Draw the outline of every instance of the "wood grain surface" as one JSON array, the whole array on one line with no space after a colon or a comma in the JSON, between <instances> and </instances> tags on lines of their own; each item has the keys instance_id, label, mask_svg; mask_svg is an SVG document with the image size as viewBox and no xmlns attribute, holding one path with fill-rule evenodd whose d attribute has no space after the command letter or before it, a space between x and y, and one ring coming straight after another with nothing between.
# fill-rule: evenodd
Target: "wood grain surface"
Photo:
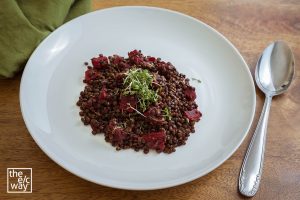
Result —
<instances>
[{"instance_id":1,"label":"wood grain surface","mask_svg":"<svg viewBox=\"0 0 300 200\"><path fill-rule=\"evenodd\" d=\"M296 61L296 76L288 93L274 99L272 106L268 129L268 137L265 155L264 171L259 191L253 199L294 199L300 199L300 69L300 0L294 0L170 0L94 0L93 5L94 10L121 5L145 5L172 9L192 16L206 23L219 31L237 47L247 62L253 74L258 57L262 50L271 42L278 39L285 40L291 47L294 53ZM250 132L244 142L234 155L218 168L204 177L183 185L167 189L152 191L130 191L114 189L94 184L84 180L68 172L48 158L33 140L25 126L19 107L19 88L21 73L14 78L0 81L0 199L75 199L121 199L125 200L142 199L148 200L169 199L178 200L183 199L187 200L210 199L247 199L239 195L237 188L239 172L243 157L259 117L264 98L262 93L257 89L257 102L255 119ZM33 167L33 194L6 194L6 167Z\"/></svg>"}]
</instances>

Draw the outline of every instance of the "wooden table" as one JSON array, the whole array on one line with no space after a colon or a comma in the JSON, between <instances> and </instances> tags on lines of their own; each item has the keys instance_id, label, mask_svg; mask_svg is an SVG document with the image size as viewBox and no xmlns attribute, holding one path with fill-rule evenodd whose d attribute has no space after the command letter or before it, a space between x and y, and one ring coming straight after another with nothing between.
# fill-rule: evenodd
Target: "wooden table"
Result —
<instances>
[{"instance_id":1,"label":"wooden table","mask_svg":"<svg viewBox=\"0 0 300 200\"><path fill-rule=\"evenodd\" d=\"M253 75L257 59L262 51L271 41L281 39L287 41L294 51L296 62L297 75L288 93L274 99L272 106L269 124L267 146L265 155L264 172L260 188L257 194L253 199L300 199L300 72L299 68L300 62L300 2L296 0L285 1L269 0L262 1L258 0L169 0L114 0L110 1L94 0L93 5L94 10L113 6L130 5L146 5L166 8L179 11L197 18L215 28L230 40L240 51L248 63ZM155 200L162 199L193 199L244 199L237 191L238 176L243 157L253 132L262 108L263 100L263 95L257 88L257 103L255 119L251 131L244 142L231 158L218 168L204 177L183 185L167 189L152 191L130 191L114 189L94 184L73 175L59 166L46 156L36 144L28 132L21 115L19 104L19 88L21 73L14 78L7 80L0 80L0 191L0 199L75 199L122 199L126 200L135 199ZM6 167L33 167L33 194L6 194Z\"/></svg>"}]
</instances>

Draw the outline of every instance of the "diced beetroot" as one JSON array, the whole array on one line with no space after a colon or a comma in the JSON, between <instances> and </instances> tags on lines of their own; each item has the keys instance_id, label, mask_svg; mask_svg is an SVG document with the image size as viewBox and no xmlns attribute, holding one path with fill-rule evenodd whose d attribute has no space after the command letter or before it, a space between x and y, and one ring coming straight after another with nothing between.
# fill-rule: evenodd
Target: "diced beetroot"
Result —
<instances>
[{"instance_id":1,"label":"diced beetroot","mask_svg":"<svg viewBox=\"0 0 300 200\"><path fill-rule=\"evenodd\" d=\"M129 58L133 58L133 57L141 55L139 54L141 53L137 50L134 50L128 53Z\"/></svg>"},{"instance_id":2,"label":"diced beetroot","mask_svg":"<svg viewBox=\"0 0 300 200\"><path fill-rule=\"evenodd\" d=\"M119 127L117 121L117 119L116 118L112 118L109 122L107 126L107 131L111 134L112 134L113 138L112 136L112 141L119 145L122 144L125 139L126 139L127 135L123 128Z\"/></svg>"},{"instance_id":3,"label":"diced beetroot","mask_svg":"<svg viewBox=\"0 0 300 200\"><path fill-rule=\"evenodd\" d=\"M113 64L118 65L120 64L118 63L120 63L125 60L121 57L117 55L114 55L113 58Z\"/></svg>"},{"instance_id":4,"label":"diced beetroot","mask_svg":"<svg viewBox=\"0 0 300 200\"><path fill-rule=\"evenodd\" d=\"M156 58L154 57L148 57L148 61L153 62L157 61L156 60Z\"/></svg>"},{"instance_id":5,"label":"diced beetroot","mask_svg":"<svg viewBox=\"0 0 300 200\"><path fill-rule=\"evenodd\" d=\"M93 68L100 69L104 68L108 66L108 58L104 56L101 54L98 56L100 57L94 58L91 59L92 63L92 65L95 67Z\"/></svg>"},{"instance_id":6,"label":"diced beetroot","mask_svg":"<svg viewBox=\"0 0 300 200\"><path fill-rule=\"evenodd\" d=\"M195 88L188 86L190 87L187 87L184 91L184 93L186 97L189 101L194 101L196 98Z\"/></svg>"},{"instance_id":7,"label":"diced beetroot","mask_svg":"<svg viewBox=\"0 0 300 200\"><path fill-rule=\"evenodd\" d=\"M90 81L92 76L93 70L91 69L89 69L85 71L85 79L86 81Z\"/></svg>"},{"instance_id":8,"label":"diced beetroot","mask_svg":"<svg viewBox=\"0 0 300 200\"><path fill-rule=\"evenodd\" d=\"M163 151L165 147L166 135L165 131L161 131L157 132L152 132L142 136L146 144L149 148L158 150Z\"/></svg>"},{"instance_id":9,"label":"diced beetroot","mask_svg":"<svg viewBox=\"0 0 300 200\"><path fill-rule=\"evenodd\" d=\"M137 100L136 97L132 96L121 96L120 98L119 107L122 111L133 112L134 110L135 109L131 109L133 108L131 107L136 108L137 104Z\"/></svg>"},{"instance_id":10,"label":"diced beetroot","mask_svg":"<svg viewBox=\"0 0 300 200\"><path fill-rule=\"evenodd\" d=\"M138 51L136 50L134 50L128 53L128 55L130 60L132 64L138 65L142 65L144 63L143 59L143 55Z\"/></svg>"},{"instance_id":11,"label":"diced beetroot","mask_svg":"<svg viewBox=\"0 0 300 200\"><path fill-rule=\"evenodd\" d=\"M85 72L85 79L87 82L88 83L92 80L93 80L99 77L100 73L92 69L87 69Z\"/></svg>"},{"instance_id":12,"label":"diced beetroot","mask_svg":"<svg viewBox=\"0 0 300 200\"><path fill-rule=\"evenodd\" d=\"M143 59L139 57L133 57L133 59L132 59L134 64L139 65L143 64Z\"/></svg>"},{"instance_id":13,"label":"diced beetroot","mask_svg":"<svg viewBox=\"0 0 300 200\"><path fill-rule=\"evenodd\" d=\"M102 101L106 99L107 95L107 90L105 86L103 86L100 92L99 99L99 101Z\"/></svg>"},{"instance_id":14,"label":"diced beetroot","mask_svg":"<svg viewBox=\"0 0 300 200\"><path fill-rule=\"evenodd\" d=\"M116 142L117 144L121 145L126 138L127 135L123 129L119 127L117 127L112 131L113 137L113 142Z\"/></svg>"},{"instance_id":15,"label":"diced beetroot","mask_svg":"<svg viewBox=\"0 0 300 200\"><path fill-rule=\"evenodd\" d=\"M194 121L199 121L202 115L202 113L196 109L192 109L194 110L186 111L185 110L184 114L189 120Z\"/></svg>"}]
</instances>

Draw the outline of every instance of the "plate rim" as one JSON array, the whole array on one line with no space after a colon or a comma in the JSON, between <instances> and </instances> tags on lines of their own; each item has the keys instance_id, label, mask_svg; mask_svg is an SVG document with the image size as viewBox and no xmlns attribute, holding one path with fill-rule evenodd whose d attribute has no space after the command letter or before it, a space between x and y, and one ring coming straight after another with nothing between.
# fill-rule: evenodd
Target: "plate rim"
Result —
<instances>
[{"instance_id":1,"label":"plate rim","mask_svg":"<svg viewBox=\"0 0 300 200\"><path fill-rule=\"evenodd\" d=\"M21 77L19 95L20 104L21 112L22 116L29 133L35 142L42 151L52 160L61 167L71 173L87 181L95 183L103 186L107 186L113 188L131 190L152 190L168 188L180 185L187 183L204 176L213 171L220 166L234 154L241 145L249 133L251 127L254 119L256 107L256 93L254 81L250 69L248 65L241 54L238 50L225 36L209 25L196 18L180 12L164 8L151 6L115 6L117 7L112 7L96 10L80 16L62 25L55 30L46 37L42 41L36 48L32 53L26 64ZM133 187L127 186L122 183L116 184L98 181L95 179L91 179L80 174L76 167L72 166L59 158L54 156L56 154L50 150L42 144L43 142L38 139L33 132L32 127L28 124L30 124L29 120L25 118L24 106L22 103L23 93L22 93L24 86L23 82L28 70L28 64L35 55L41 45L48 41L49 37L50 37L55 33L66 26L66 25L71 24L77 21L81 18L88 15L92 15L96 13L112 10L117 10L119 9L142 9L155 10L178 15L182 17L187 18L195 22L200 24L208 29L213 32L220 37L230 46L240 59L246 71L251 83L251 92L253 95L252 101L251 116L250 120L243 137L233 150L213 167L206 170L202 173L200 173L195 176L189 177L182 180L175 182L173 179L172 183L168 183L156 186L139 186Z\"/></svg>"}]
</instances>

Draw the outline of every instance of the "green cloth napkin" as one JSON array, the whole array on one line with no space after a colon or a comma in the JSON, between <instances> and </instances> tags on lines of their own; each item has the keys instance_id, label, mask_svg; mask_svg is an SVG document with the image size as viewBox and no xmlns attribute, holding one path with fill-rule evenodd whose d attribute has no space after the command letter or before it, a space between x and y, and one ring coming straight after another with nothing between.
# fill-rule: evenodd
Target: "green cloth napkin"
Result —
<instances>
[{"instance_id":1,"label":"green cloth napkin","mask_svg":"<svg viewBox=\"0 0 300 200\"><path fill-rule=\"evenodd\" d=\"M0 0L0 76L5 77L12 77L15 73L23 68L31 54L41 41L49 34L61 25L71 19L89 11L91 7L91 0Z\"/></svg>"}]
</instances>

